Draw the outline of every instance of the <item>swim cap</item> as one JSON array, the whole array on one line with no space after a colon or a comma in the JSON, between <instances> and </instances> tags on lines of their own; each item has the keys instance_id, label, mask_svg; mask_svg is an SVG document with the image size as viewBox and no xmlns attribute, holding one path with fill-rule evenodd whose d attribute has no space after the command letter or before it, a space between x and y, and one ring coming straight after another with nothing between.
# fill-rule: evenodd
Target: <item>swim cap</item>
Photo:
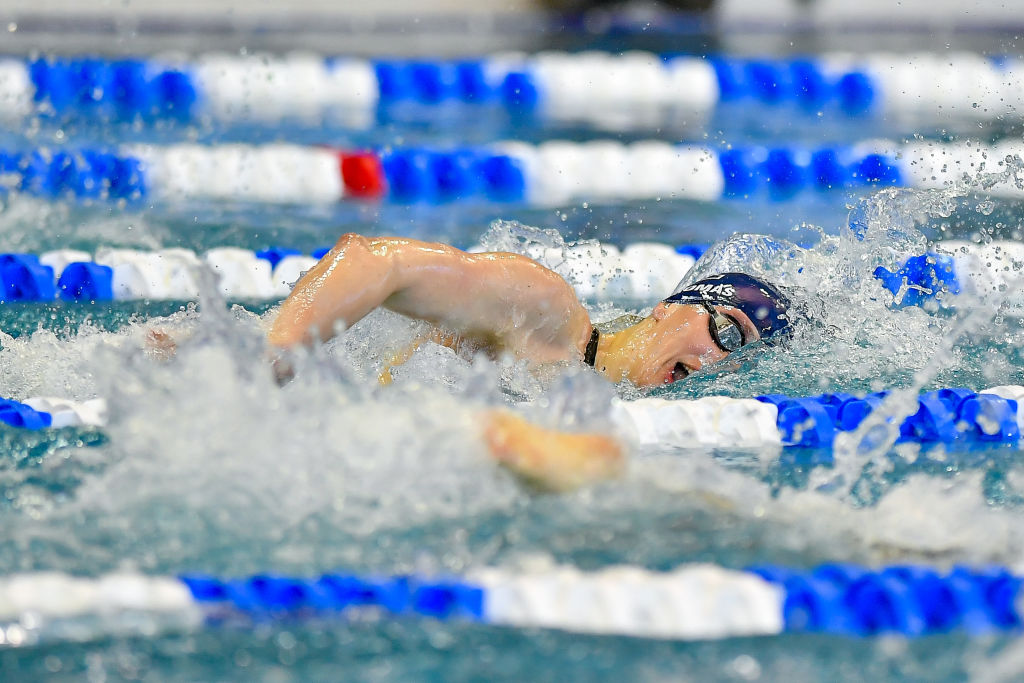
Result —
<instances>
[{"instance_id":1,"label":"swim cap","mask_svg":"<svg viewBox=\"0 0 1024 683\"><path fill-rule=\"evenodd\" d=\"M711 276L685 286L681 283L673 293L663 301L667 303L694 304L706 303L713 305L729 306L737 308L747 316L759 331L762 340L766 340L779 333L789 331L791 323L788 313L790 305L788 299L778 290L768 283L747 274L734 272Z\"/></svg>"}]
</instances>

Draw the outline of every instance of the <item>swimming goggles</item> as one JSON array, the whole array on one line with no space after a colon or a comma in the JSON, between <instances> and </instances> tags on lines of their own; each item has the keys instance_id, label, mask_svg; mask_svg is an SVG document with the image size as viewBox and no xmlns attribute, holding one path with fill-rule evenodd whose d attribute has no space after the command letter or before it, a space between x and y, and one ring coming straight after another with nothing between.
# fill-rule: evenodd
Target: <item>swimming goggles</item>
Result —
<instances>
[{"instance_id":1,"label":"swimming goggles","mask_svg":"<svg viewBox=\"0 0 1024 683\"><path fill-rule=\"evenodd\" d=\"M742 331L735 320L721 313L706 302L699 302L709 315L709 331L713 340L717 346L727 353L731 353L740 349L745 343Z\"/></svg>"}]
</instances>

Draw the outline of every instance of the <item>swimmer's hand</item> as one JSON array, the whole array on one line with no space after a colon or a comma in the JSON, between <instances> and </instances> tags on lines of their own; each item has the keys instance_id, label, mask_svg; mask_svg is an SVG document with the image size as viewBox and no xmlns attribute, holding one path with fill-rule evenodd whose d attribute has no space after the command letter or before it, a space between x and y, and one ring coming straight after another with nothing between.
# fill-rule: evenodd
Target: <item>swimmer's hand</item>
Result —
<instances>
[{"instance_id":1,"label":"swimmer's hand","mask_svg":"<svg viewBox=\"0 0 1024 683\"><path fill-rule=\"evenodd\" d=\"M177 349L177 343L173 337L168 333L162 330L155 328L150 328L146 333L144 343L144 347L148 355L156 360L163 361L167 361L174 357Z\"/></svg>"},{"instance_id":2,"label":"swimmer's hand","mask_svg":"<svg viewBox=\"0 0 1024 683\"><path fill-rule=\"evenodd\" d=\"M294 377L295 373L295 369L290 359L280 350L274 350L272 347L267 353L267 359L271 365L271 368L274 379L278 386L283 386L291 381Z\"/></svg>"},{"instance_id":3,"label":"swimmer's hand","mask_svg":"<svg viewBox=\"0 0 1024 683\"><path fill-rule=\"evenodd\" d=\"M624 456L621 446L613 437L596 434L568 433L545 429L532 424L510 413L494 411L486 417L485 440L494 459L531 485L546 491L567 491L616 476L623 470Z\"/></svg>"}]
</instances>

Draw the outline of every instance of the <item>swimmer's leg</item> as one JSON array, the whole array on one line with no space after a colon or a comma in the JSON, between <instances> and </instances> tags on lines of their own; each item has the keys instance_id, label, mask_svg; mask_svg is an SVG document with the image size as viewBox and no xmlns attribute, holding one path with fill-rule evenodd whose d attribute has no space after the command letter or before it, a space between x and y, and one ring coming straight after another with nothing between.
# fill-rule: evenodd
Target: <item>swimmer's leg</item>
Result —
<instances>
[{"instance_id":1,"label":"swimmer's leg","mask_svg":"<svg viewBox=\"0 0 1024 683\"><path fill-rule=\"evenodd\" d=\"M485 438L492 457L501 464L532 485L549 491L565 491L616 476L623 470L624 454L621 445L613 437L597 434L569 433L541 428L507 412L494 411L485 415Z\"/></svg>"}]
</instances>

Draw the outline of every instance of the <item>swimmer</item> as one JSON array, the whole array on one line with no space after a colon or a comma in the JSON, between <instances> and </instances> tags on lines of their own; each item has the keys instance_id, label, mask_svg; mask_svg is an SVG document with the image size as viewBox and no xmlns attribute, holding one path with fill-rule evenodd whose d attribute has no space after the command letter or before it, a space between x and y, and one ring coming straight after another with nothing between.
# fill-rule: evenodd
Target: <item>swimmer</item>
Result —
<instances>
[{"instance_id":1,"label":"swimmer","mask_svg":"<svg viewBox=\"0 0 1024 683\"><path fill-rule=\"evenodd\" d=\"M447 245L393 237L372 238L347 233L311 270L301 277L278 311L268 335L268 343L277 353L274 367L282 380L290 374L279 352L331 338L339 324L353 325L378 306L432 324L446 344L464 343L495 356L506 353L533 366L563 362L585 362L613 382L628 381L639 387L654 387L680 380L755 341L777 339L791 328L788 300L773 286L745 273L724 273L679 288L655 306L651 314L618 331L600 332L564 278L525 256L506 252L467 253Z\"/></svg>"},{"instance_id":2,"label":"swimmer","mask_svg":"<svg viewBox=\"0 0 1024 683\"><path fill-rule=\"evenodd\" d=\"M743 273L726 273L681 286L654 307L652 313L617 331L599 331L565 279L527 257L503 252L470 254L446 245L399 238L370 238L347 233L311 270L302 276L278 311L268 335L268 344L277 351L274 366L280 380L291 375L279 352L331 338L340 323L353 324L379 306L432 324L435 330L425 338L452 347L465 343L494 355L509 353L534 365L583 361L611 380L649 387L675 382L755 341L773 339L788 332L791 325L786 298L769 284ZM625 467L625 447L612 434L576 433L544 428L505 410L486 410L480 414L481 436L491 457L533 488L550 491L566 491L618 476ZM167 360L175 354L177 343L166 331L149 330L145 348L154 359ZM401 363L415 347L395 358Z\"/></svg>"}]
</instances>

